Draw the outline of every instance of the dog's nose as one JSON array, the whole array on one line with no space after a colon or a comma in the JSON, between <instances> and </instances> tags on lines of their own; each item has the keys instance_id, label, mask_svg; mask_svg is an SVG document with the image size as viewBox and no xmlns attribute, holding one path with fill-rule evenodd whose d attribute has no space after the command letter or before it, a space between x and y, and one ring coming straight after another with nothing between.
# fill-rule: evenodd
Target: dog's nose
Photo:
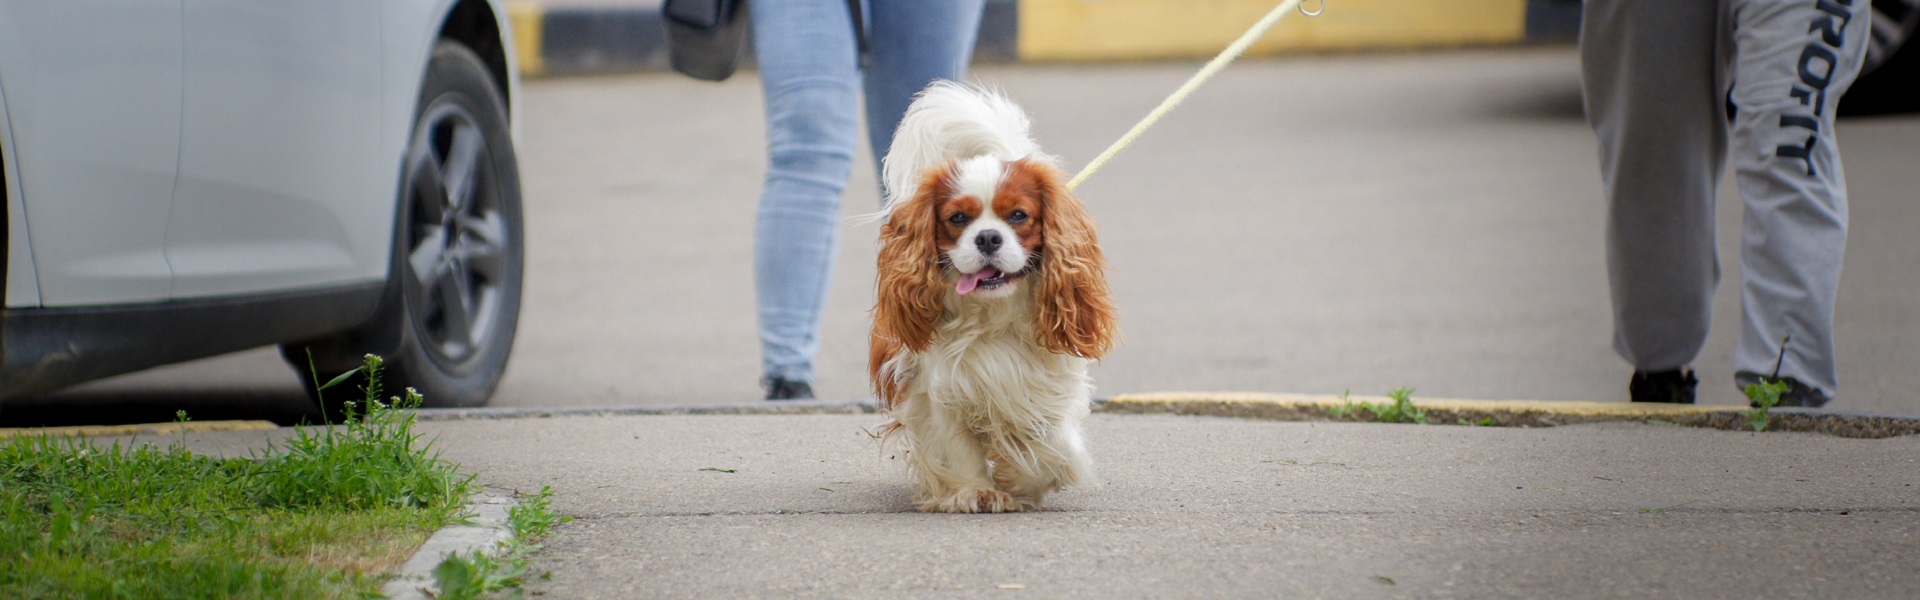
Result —
<instances>
[{"instance_id":1,"label":"dog's nose","mask_svg":"<svg viewBox=\"0 0 1920 600\"><path fill-rule=\"evenodd\" d=\"M976 236L975 244L979 251L984 254L993 254L1003 243L1002 234L996 230L989 229L981 232Z\"/></svg>"}]
</instances>

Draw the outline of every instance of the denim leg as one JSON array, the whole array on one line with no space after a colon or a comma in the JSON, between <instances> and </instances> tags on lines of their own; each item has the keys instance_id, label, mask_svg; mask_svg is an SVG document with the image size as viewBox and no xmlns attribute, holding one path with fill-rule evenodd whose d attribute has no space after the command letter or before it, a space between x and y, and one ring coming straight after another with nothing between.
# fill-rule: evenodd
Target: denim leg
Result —
<instances>
[{"instance_id":1,"label":"denim leg","mask_svg":"<svg viewBox=\"0 0 1920 600\"><path fill-rule=\"evenodd\" d=\"M868 0L867 5L870 18L870 61L865 82L865 92L868 133L876 161L880 160L890 146L894 132L915 95L936 79L963 80L974 48L985 0L942 0L934 3L917 0Z\"/></svg>"},{"instance_id":2,"label":"denim leg","mask_svg":"<svg viewBox=\"0 0 1920 600\"><path fill-rule=\"evenodd\" d=\"M840 196L850 173L858 135L859 85L851 17L845 0L784 0L749 2L753 16L756 53L766 104L769 165L756 221L755 272L765 375L811 382L823 308L836 255Z\"/></svg>"}]
</instances>

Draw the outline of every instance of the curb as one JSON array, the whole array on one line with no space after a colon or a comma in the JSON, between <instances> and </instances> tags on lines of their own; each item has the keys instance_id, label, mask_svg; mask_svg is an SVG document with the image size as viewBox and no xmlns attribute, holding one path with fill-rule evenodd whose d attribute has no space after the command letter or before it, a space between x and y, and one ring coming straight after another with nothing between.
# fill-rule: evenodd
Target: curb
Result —
<instances>
[{"instance_id":1,"label":"curb","mask_svg":"<svg viewBox=\"0 0 1920 600\"><path fill-rule=\"evenodd\" d=\"M464 509L473 516L463 523L448 526L436 531L400 568L381 588L381 593L393 600L425 600L439 596L433 576L434 569L448 556L456 554L471 555L475 552L490 550L513 539L513 535L508 523L509 510L519 504L510 495L482 490L469 500Z\"/></svg>"},{"instance_id":2,"label":"curb","mask_svg":"<svg viewBox=\"0 0 1920 600\"><path fill-rule=\"evenodd\" d=\"M1545 427L1586 423L1619 422L1661 423L1738 431L1752 431L1745 420L1750 407L1735 405L1681 405L1614 402L1436 399L1417 399L1412 404L1425 411L1430 423L1443 424L1480 424L1509 427ZM1352 403L1393 403L1385 396L1322 396L1285 394L1176 392L1114 396L1097 407L1102 412L1129 414L1169 414L1293 421L1371 421L1357 416L1340 417L1329 410ZM1769 431L1807 432L1854 438L1881 438L1920 434L1920 415L1887 415L1825 411L1817 409L1782 408L1772 410Z\"/></svg>"},{"instance_id":3,"label":"curb","mask_svg":"<svg viewBox=\"0 0 1920 600\"><path fill-rule=\"evenodd\" d=\"M1268 0L986 0L974 60L978 63L1209 59L1275 5ZM1404 50L1420 48L1561 43L1573 42L1578 30L1580 0L1327 0L1330 10L1315 19L1293 14L1246 53L1251 56L1306 52ZM658 0L637 0L621 5L569 5L563 0L520 0L509 6L523 76L602 74L668 70L665 34Z\"/></svg>"},{"instance_id":4,"label":"curb","mask_svg":"<svg viewBox=\"0 0 1920 600\"><path fill-rule=\"evenodd\" d=\"M546 408L534 407L449 408L435 409L417 409L416 416L419 421L445 421L534 418L653 415L777 415L800 414L861 414L877 412L876 404L871 400L828 399L708 405L624 406Z\"/></svg>"},{"instance_id":5,"label":"curb","mask_svg":"<svg viewBox=\"0 0 1920 600\"><path fill-rule=\"evenodd\" d=\"M1749 407L1734 405L1680 405L1613 402L1443 399L1425 398L1413 401L1436 424L1482 424L1509 427L1538 427L1607 422L1661 423L1749 432L1745 418ZM1095 412L1119 414L1168 414L1292 421L1365 421L1369 419L1331 415L1330 409L1352 403L1392 403L1385 396L1352 396L1219 392L1168 392L1124 395L1095 399ZM665 415L752 415L869 414L879 412L875 400L868 398L702 405L626 406L563 408L512 407L417 410L417 418L422 421ZM1769 431L1809 432L1854 438L1880 438L1920 434L1920 415L1890 415L1781 407L1772 411Z\"/></svg>"},{"instance_id":6,"label":"curb","mask_svg":"<svg viewBox=\"0 0 1920 600\"><path fill-rule=\"evenodd\" d=\"M236 420L232 421L199 421L141 424L105 426L82 426L39 428L0 428L0 439L23 436L88 436L92 437L146 435L166 435L218 431L249 431L277 429L279 425L263 420Z\"/></svg>"}]
</instances>

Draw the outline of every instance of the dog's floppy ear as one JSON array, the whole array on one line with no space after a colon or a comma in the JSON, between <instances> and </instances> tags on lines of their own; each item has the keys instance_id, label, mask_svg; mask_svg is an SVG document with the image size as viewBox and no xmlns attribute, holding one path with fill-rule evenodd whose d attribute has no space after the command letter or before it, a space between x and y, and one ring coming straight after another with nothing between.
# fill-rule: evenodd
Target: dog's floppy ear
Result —
<instances>
[{"instance_id":1,"label":"dog's floppy ear","mask_svg":"<svg viewBox=\"0 0 1920 600\"><path fill-rule=\"evenodd\" d=\"M1116 313L1105 275L1106 265L1093 221L1082 204L1065 186L1066 177L1059 169L1043 162L1023 160L1013 163L1014 176L1031 176L1038 180L1035 188L1042 210L1040 217L1044 235L1035 300L1036 331L1041 345L1052 351L1098 360L1113 346L1117 337Z\"/></svg>"},{"instance_id":2,"label":"dog's floppy ear","mask_svg":"<svg viewBox=\"0 0 1920 600\"><path fill-rule=\"evenodd\" d=\"M890 340L911 351L923 351L931 344L936 325L944 310L941 293L946 284L941 272L935 215L940 199L949 192L950 169L944 167L927 172L915 195L890 208L889 218L881 227L876 299L873 311L875 337Z\"/></svg>"}]
</instances>

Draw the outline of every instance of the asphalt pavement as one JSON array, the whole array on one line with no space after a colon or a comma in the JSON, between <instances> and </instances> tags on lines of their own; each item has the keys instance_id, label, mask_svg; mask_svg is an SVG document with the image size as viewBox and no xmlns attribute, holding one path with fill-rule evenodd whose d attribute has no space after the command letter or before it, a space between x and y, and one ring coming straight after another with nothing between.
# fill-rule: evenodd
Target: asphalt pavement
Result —
<instances>
[{"instance_id":1,"label":"asphalt pavement","mask_svg":"<svg viewBox=\"0 0 1920 600\"><path fill-rule=\"evenodd\" d=\"M1630 368L1613 353L1601 237L1603 210L1593 136L1580 115L1577 56L1567 47L1404 54L1311 56L1243 61L1226 70L1079 190L1099 220L1121 311L1123 342L1094 373L1102 394L1190 390L1378 394L1405 385L1435 397L1623 401ZM534 407L732 403L758 399L759 361L751 273L752 222L765 160L758 83L748 71L717 85L666 73L527 81L522 154L529 236L527 290L518 342L496 406ZM1920 116L1842 120L1839 133L1851 191L1852 229L1837 313L1838 410L1920 414L1913 366L1920 363L1920 241L1916 241ZM1074 167L1088 161L1194 72L1197 62L1090 65L987 65L974 70L978 80L1002 87L1032 113L1040 143ZM137 403L152 396L206 415L241 415L268 405L304 411L297 382L272 350L262 350L83 386L48 403ZM848 223L825 316L815 389L829 399L865 397L865 343L872 297L874 230ZM1719 203L1723 276L1711 337L1698 361L1704 403L1741 404L1729 363L1738 332L1738 238L1741 204L1728 184ZM861 154L841 212L848 217L878 209L871 157Z\"/></svg>"}]
</instances>

